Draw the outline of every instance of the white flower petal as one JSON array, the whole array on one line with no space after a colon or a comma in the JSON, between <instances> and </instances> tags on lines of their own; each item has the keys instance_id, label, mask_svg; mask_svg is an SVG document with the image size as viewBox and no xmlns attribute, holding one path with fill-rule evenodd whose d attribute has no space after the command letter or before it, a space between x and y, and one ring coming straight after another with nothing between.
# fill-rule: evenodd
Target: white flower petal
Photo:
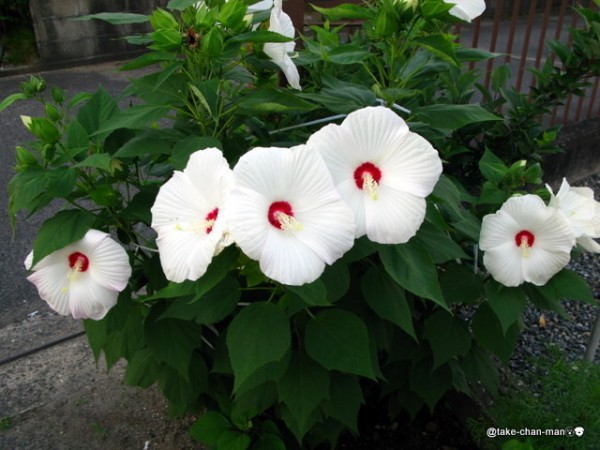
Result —
<instances>
[{"instance_id":1,"label":"white flower petal","mask_svg":"<svg viewBox=\"0 0 600 450\"><path fill-rule=\"evenodd\" d=\"M481 250L487 251L501 246L514 239L517 233L522 230L522 226L509 214L501 209L494 214L486 215L482 220L482 224L479 241L479 246Z\"/></svg>"},{"instance_id":2,"label":"white flower petal","mask_svg":"<svg viewBox=\"0 0 600 450\"><path fill-rule=\"evenodd\" d=\"M36 286L40 298L46 301L50 307L60 315L70 315L70 307L68 291L69 285L67 276L69 272L69 268L68 263L49 264L33 272L27 279Z\"/></svg>"},{"instance_id":3,"label":"white flower petal","mask_svg":"<svg viewBox=\"0 0 600 450\"><path fill-rule=\"evenodd\" d=\"M176 282L182 282L186 280L190 280L194 281L200 278L206 271L215 253L219 238L219 233L212 234L204 236L195 231L172 229L159 229L159 236L156 241L158 246L161 265L167 279Z\"/></svg>"},{"instance_id":4,"label":"white flower petal","mask_svg":"<svg viewBox=\"0 0 600 450\"><path fill-rule=\"evenodd\" d=\"M456 5L448 12L452 15L464 21L469 22L478 17L485 11L486 6L484 0L444 0L445 3L452 4Z\"/></svg>"},{"instance_id":5,"label":"white flower petal","mask_svg":"<svg viewBox=\"0 0 600 450\"><path fill-rule=\"evenodd\" d=\"M570 252L552 251L535 245L532 249L528 258L521 258L522 267L524 280L532 283L538 286L543 286L557 273L567 265L570 259Z\"/></svg>"},{"instance_id":6,"label":"white flower petal","mask_svg":"<svg viewBox=\"0 0 600 450\"><path fill-rule=\"evenodd\" d=\"M291 87L295 89L301 90L299 79L299 73L289 54L295 50L295 42L291 41L284 43L265 43L263 47L264 52L274 63L280 67ZM282 11L281 7L276 1L271 12L269 30L287 37L292 38L295 36L295 29L292 20L286 13Z\"/></svg>"},{"instance_id":7,"label":"white flower petal","mask_svg":"<svg viewBox=\"0 0 600 450\"><path fill-rule=\"evenodd\" d=\"M523 273L521 263L522 259L518 247L512 242L506 242L504 245L488 250L484 253L483 261L485 266L494 279L505 286L512 287L518 286L524 282Z\"/></svg>"},{"instance_id":8,"label":"white flower petal","mask_svg":"<svg viewBox=\"0 0 600 450\"><path fill-rule=\"evenodd\" d=\"M594 193L592 189L585 187L571 187L565 178L563 180L560 189L556 195L553 194L552 190L548 185L547 187L551 194L550 206L556 207L562 211L570 222L576 237L580 237L585 236L593 238L600 237L600 203L594 199Z\"/></svg>"},{"instance_id":9,"label":"white flower petal","mask_svg":"<svg viewBox=\"0 0 600 450\"><path fill-rule=\"evenodd\" d=\"M274 4L274 0L262 0L248 6L247 10L247 14L251 14L257 12L264 11L268 10L272 8Z\"/></svg>"},{"instance_id":10,"label":"white flower petal","mask_svg":"<svg viewBox=\"0 0 600 450\"><path fill-rule=\"evenodd\" d=\"M209 148L192 153L186 166L183 172L191 183L206 202L210 206L221 204L224 196L233 186L233 175L228 163L221 151L215 148Z\"/></svg>"},{"instance_id":11,"label":"white flower petal","mask_svg":"<svg viewBox=\"0 0 600 450\"><path fill-rule=\"evenodd\" d=\"M68 290L70 309L71 316L76 319L84 319L101 320L107 313L117 302L118 296L118 292L104 287L95 282L91 276L84 276L87 274L82 274L76 281L71 283Z\"/></svg>"},{"instance_id":12,"label":"white flower petal","mask_svg":"<svg viewBox=\"0 0 600 450\"><path fill-rule=\"evenodd\" d=\"M590 237L584 236L577 238L576 243L584 249L590 252L596 253L600 253L600 244L598 244L595 240Z\"/></svg>"},{"instance_id":13,"label":"white flower petal","mask_svg":"<svg viewBox=\"0 0 600 450\"><path fill-rule=\"evenodd\" d=\"M233 239L240 247L244 253L252 259L259 260L262 254L262 250L266 243L268 235L268 229L267 225L270 226L267 219L268 211L271 201L269 201L261 194L251 189L244 187L240 187L231 192L227 206L230 213L230 223Z\"/></svg>"},{"instance_id":14,"label":"white flower petal","mask_svg":"<svg viewBox=\"0 0 600 450\"><path fill-rule=\"evenodd\" d=\"M114 291L120 291L124 290L131 276L132 271L127 253L123 247L112 239L108 234L95 230L89 230L81 243L81 252L87 256L89 260L89 274L95 282L108 289Z\"/></svg>"},{"instance_id":15,"label":"white flower petal","mask_svg":"<svg viewBox=\"0 0 600 450\"><path fill-rule=\"evenodd\" d=\"M284 284L297 286L314 281L321 275L325 267L325 262L314 252L293 234L284 233L273 228L273 230L269 230L269 234L262 252L260 260L260 267L264 274L270 278Z\"/></svg>"},{"instance_id":16,"label":"white flower petal","mask_svg":"<svg viewBox=\"0 0 600 450\"><path fill-rule=\"evenodd\" d=\"M411 194L382 186L379 188L379 200L374 201L365 195L366 236L372 241L384 244L404 243L414 236L424 220L426 209L426 203L425 199Z\"/></svg>"},{"instance_id":17,"label":"white flower petal","mask_svg":"<svg viewBox=\"0 0 600 450\"><path fill-rule=\"evenodd\" d=\"M429 142L417 134L409 131L404 136L402 141L398 143L397 151L389 152L380 163L384 169L381 184L421 197L427 197L433 190L442 172L442 163L437 151L433 148Z\"/></svg>"}]
</instances>

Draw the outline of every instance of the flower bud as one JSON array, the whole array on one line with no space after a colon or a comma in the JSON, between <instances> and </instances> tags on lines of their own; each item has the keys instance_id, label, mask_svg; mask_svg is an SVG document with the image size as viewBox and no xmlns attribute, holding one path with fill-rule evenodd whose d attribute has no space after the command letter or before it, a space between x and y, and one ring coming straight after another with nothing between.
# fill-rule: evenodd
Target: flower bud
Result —
<instances>
[{"instance_id":1,"label":"flower bud","mask_svg":"<svg viewBox=\"0 0 600 450\"><path fill-rule=\"evenodd\" d=\"M45 112L48 118L51 120L56 122L60 120L62 116L60 112L54 105L50 104L46 104L45 107Z\"/></svg>"}]
</instances>

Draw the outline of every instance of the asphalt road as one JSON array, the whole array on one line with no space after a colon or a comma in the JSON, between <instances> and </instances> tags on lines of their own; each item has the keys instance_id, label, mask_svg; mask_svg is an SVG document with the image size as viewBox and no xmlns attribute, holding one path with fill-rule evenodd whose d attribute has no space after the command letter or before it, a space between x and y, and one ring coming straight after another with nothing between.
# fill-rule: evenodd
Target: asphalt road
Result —
<instances>
[{"instance_id":1,"label":"asphalt road","mask_svg":"<svg viewBox=\"0 0 600 450\"><path fill-rule=\"evenodd\" d=\"M27 132L20 119L21 115L35 116L41 114L41 109L38 103L33 101L19 101L0 113L0 329L8 324L25 319L31 314L45 312L48 308L38 296L34 286L26 280L27 273L24 268L23 262L30 249L38 229L45 219L52 215L53 210L47 210L30 217L20 213L16 225L12 230L8 213L8 197L7 186L13 175L15 145L31 140L31 135ZM69 97L80 92L94 92L101 86L115 98L127 84L127 73L118 72L119 62L112 62L95 65L38 73L30 73L5 77L0 77L0 101L12 93L19 92L19 87L22 82L29 79L30 75L40 75L45 79L49 87L58 86L64 89Z\"/></svg>"}]
</instances>

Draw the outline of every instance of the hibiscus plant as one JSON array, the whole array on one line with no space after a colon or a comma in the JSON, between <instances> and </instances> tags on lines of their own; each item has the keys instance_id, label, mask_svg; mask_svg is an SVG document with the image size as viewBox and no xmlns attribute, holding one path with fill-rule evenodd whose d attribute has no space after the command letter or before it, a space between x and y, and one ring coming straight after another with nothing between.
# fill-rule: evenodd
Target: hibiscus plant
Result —
<instances>
[{"instance_id":1,"label":"hibiscus plant","mask_svg":"<svg viewBox=\"0 0 600 450\"><path fill-rule=\"evenodd\" d=\"M123 66L123 70L143 69L117 99L102 89L69 97L57 86L48 93L44 81L34 77L0 105L0 110L23 98L42 102L45 116L22 118L35 140L16 148L16 172L9 186L11 219L23 210L34 215L60 198L64 208L43 223L25 264L40 295L58 313L83 319L94 357L104 354L109 367L123 357L128 363L125 382L145 388L158 383L174 415L197 414L190 433L211 449L309 449L328 442L332 448L344 433L357 434L360 409L380 406L393 418L404 410L414 416L422 408L432 409L451 390L471 395L482 387L493 393L498 385L497 365L508 361L522 326L521 315L528 302L562 313L562 298L596 302L584 280L566 267L577 245L597 253L600 234L600 207L591 190L563 183L556 195L543 181L539 158L553 149L554 132L533 121L536 115L597 70L598 11L580 10L589 25L560 54L568 68L588 60L587 70L562 85L539 83L529 109L523 107L527 99L506 86L505 68L495 70L491 92L478 85L480 73L467 64L497 56L460 46L449 32L450 25L482 13L484 1L386 0L318 9L324 25L310 27L296 49L293 25L279 0L251 4L245 0L171 0L166 9L157 9L150 15L107 13L87 17L117 23L150 21L153 32L128 38L149 50ZM558 64L548 66L537 76L564 75ZM508 138L517 124L527 145Z\"/></svg>"}]
</instances>

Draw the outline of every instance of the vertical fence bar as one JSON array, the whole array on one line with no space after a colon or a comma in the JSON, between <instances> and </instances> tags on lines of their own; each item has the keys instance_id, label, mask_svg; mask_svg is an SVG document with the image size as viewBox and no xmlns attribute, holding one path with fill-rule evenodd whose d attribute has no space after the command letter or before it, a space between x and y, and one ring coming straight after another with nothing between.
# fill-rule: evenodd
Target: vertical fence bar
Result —
<instances>
[{"instance_id":1,"label":"vertical fence bar","mask_svg":"<svg viewBox=\"0 0 600 450\"><path fill-rule=\"evenodd\" d=\"M473 28L473 33L471 47L474 48L478 48L479 42L480 33L481 25L481 17L479 17L474 21ZM469 70L473 70L475 67L475 61L471 61L469 64Z\"/></svg>"},{"instance_id":2,"label":"vertical fence bar","mask_svg":"<svg viewBox=\"0 0 600 450\"><path fill-rule=\"evenodd\" d=\"M510 31L509 32L506 49L505 64L510 62L512 57L513 43L519 17L520 7L520 0L515 0L511 17Z\"/></svg>"},{"instance_id":3,"label":"vertical fence bar","mask_svg":"<svg viewBox=\"0 0 600 450\"><path fill-rule=\"evenodd\" d=\"M516 90L520 92L523 79L525 71L525 66L527 61L527 57L529 48L529 43L533 26L535 16L535 12L537 4L537 0L531 0L525 35L522 49L518 75L516 86Z\"/></svg>"},{"instance_id":4,"label":"vertical fence bar","mask_svg":"<svg viewBox=\"0 0 600 450\"><path fill-rule=\"evenodd\" d=\"M535 60L535 68L538 69L540 68L543 54L545 48L546 38L550 16L553 4L553 0L546 0L546 6L544 10L544 15L542 21L542 25L539 36L538 43ZM535 76L532 80L531 86L535 88L536 82ZM531 90L530 95L531 97Z\"/></svg>"},{"instance_id":5,"label":"vertical fence bar","mask_svg":"<svg viewBox=\"0 0 600 450\"><path fill-rule=\"evenodd\" d=\"M498 0L495 13L491 39L490 46L490 52L495 52L496 50L497 37L499 33L501 16L502 17L504 0ZM488 90L490 85L491 73L493 69L494 61L492 57L487 63L486 73L484 85Z\"/></svg>"},{"instance_id":6,"label":"vertical fence bar","mask_svg":"<svg viewBox=\"0 0 600 450\"><path fill-rule=\"evenodd\" d=\"M563 121L562 119L563 124L567 124L570 116L570 111L571 105L574 95L570 94L567 99L563 112ZM571 28L575 28L578 22L579 16L575 11L572 11L572 14L570 26ZM573 42L572 41L571 35L569 35L569 43Z\"/></svg>"},{"instance_id":7,"label":"vertical fence bar","mask_svg":"<svg viewBox=\"0 0 600 450\"><path fill-rule=\"evenodd\" d=\"M566 10L568 5L568 0L562 0L560 5L560 9L559 11L557 24L554 36L554 40L559 40L562 33L564 19L566 14ZM552 111L551 121L550 124L555 125L557 121L557 115L559 107L555 106ZM555 55L553 52L550 57L553 64L555 60Z\"/></svg>"},{"instance_id":8,"label":"vertical fence bar","mask_svg":"<svg viewBox=\"0 0 600 450\"><path fill-rule=\"evenodd\" d=\"M588 108L586 118L591 118L593 115L593 108L598 91L600 83L600 77L596 77L592 88L591 97L590 99Z\"/></svg>"}]
</instances>

